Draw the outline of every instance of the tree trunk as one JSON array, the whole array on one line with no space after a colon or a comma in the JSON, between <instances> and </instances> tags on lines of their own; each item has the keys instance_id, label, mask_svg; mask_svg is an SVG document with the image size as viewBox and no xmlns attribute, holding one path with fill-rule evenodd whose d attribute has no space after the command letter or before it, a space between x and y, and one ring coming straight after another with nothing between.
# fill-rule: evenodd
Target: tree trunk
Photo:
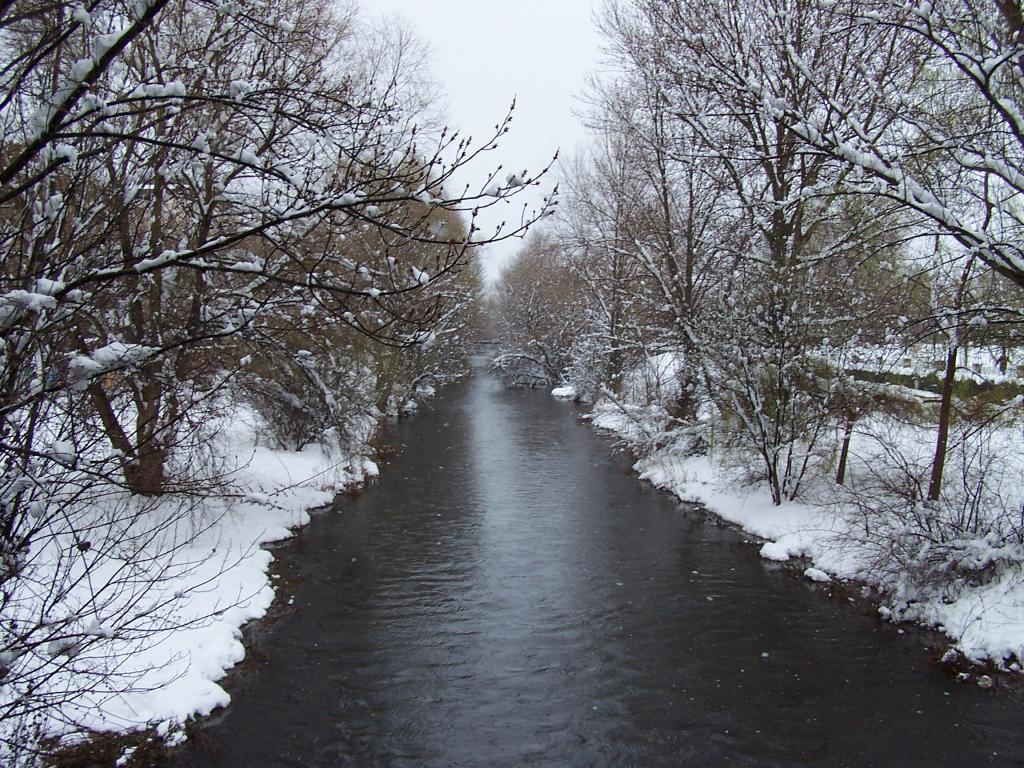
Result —
<instances>
[{"instance_id":1,"label":"tree trunk","mask_svg":"<svg viewBox=\"0 0 1024 768\"><path fill-rule=\"evenodd\" d=\"M843 485L845 481L845 477L854 422L853 418L848 418L845 425L843 438L838 463L835 482L839 485Z\"/></svg>"},{"instance_id":2,"label":"tree trunk","mask_svg":"<svg viewBox=\"0 0 1024 768\"><path fill-rule=\"evenodd\" d=\"M783 501L783 493L782 484L779 476L778 461L778 456L773 456L769 451L763 451L762 454L766 464L768 480L774 506L780 506Z\"/></svg>"},{"instance_id":3,"label":"tree trunk","mask_svg":"<svg viewBox=\"0 0 1024 768\"><path fill-rule=\"evenodd\" d=\"M938 434L928 492L928 499L934 501L940 498L945 459L946 455L951 414L951 410L958 350L955 345L948 351L941 395Z\"/></svg>"},{"instance_id":4,"label":"tree trunk","mask_svg":"<svg viewBox=\"0 0 1024 768\"><path fill-rule=\"evenodd\" d=\"M164 448L152 445L140 447L137 459L125 465L124 470L126 484L132 493L147 496L157 496L165 491L166 479L165 472L166 452Z\"/></svg>"}]
</instances>

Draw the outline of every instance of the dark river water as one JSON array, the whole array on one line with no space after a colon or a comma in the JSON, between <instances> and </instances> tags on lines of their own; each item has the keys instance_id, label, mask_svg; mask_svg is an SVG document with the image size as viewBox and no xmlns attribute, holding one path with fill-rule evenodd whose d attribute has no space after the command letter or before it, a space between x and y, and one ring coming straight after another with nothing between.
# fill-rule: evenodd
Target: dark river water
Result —
<instances>
[{"instance_id":1,"label":"dark river water","mask_svg":"<svg viewBox=\"0 0 1024 768\"><path fill-rule=\"evenodd\" d=\"M432 407L392 428L391 442L402 447L375 485L318 517L279 553L290 604L258 636L252 661L231 687L234 703L177 755L176 766L298 767L503 766L929 766L1024 766L1024 698L1017 692L956 684L928 662L927 635L881 624L868 607L771 568L742 535L641 484L630 472L629 461L579 419L573 407L538 391L508 391L482 374L446 392Z\"/></svg>"}]
</instances>

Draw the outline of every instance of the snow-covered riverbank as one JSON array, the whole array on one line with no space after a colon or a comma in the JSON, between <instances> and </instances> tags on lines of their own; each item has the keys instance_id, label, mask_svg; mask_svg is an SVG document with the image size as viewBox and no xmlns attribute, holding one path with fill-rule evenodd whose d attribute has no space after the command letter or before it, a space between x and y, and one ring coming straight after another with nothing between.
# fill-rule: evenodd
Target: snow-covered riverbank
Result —
<instances>
[{"instance_id":1,"label":"snow-covered riverbank","mask_svg":"<svg viewBox=\"0 0 1024 768\"><path fill-rule=\"evenodd\" d=\"M92 512L91 537L79 578L67 603L81 605L81 620L95 627L89 642L74 649L52 646L32 659L32 672L51 700L65 693L63 702L40 717L0 725L7 743L28 747L40 736L62 736L70 744L89 733L154 729L171 743L182 738L184 721L227 704L230 698L219 682L245 655L240 629L247 622L264 616L275 597L269 570L274 556L263 546L288 537L310 520L310 510L330 504L338 492L358 486L378 473L369 444L376 429L376 420L369 415L350 438L347 452L311 445L300 451L273 450L259 445L257 419L241 408L224 421L207 460L219 467L221 493L205 493L192 499L174 495L148 502L111 488L104 506ZM34 602L25 600L25 610L44 610L45 592ZM106 592L101 609L87 607ZM62 549L53 547L54 572ZM0 763L18 765L16 754ZM114 557L119 547L132 553Z\"/></svg>"},{"instance_id":2,"label":"snow-covered riverbank","mask_svg":"<svg viewBox=\"0 0 1024 768\"><path fill-rule=\"evenodd\" d=\"M651 449L643 439L665 415L657 409L603 402L589 416L595 426L615 434L640 455L634 466L640 477L686 501L698 502L720 517L767 541L760 549L761 556L776 561L806 558L805 576L816 581L835 579L863 582L883 591L889 597L879 610L884 619L916 621L941 630L950 638L951 649L975 662L989 662L1019 672L1024 653L1024 572L1020 566L1024 553L988 543L983 539L961 543L963 559L973 558L973 563L959 563L965 575L985 573L982 579L952 577L946 583L924 586L891 567L880 567L880 534L865 535L858 525L858 511L848 504L847 489L825 482L807 492L803 503L789 502L775 507L765 486L743 480L754 472L736 462L736 456L687 455L677 441ZM863 437L852 453L859 456L862 467L873 459L869 441ZM894 530L901 524L897 519L888 522ZM556 389L555 396L566 397L566 392Z\"/></svg>"}]
</instances>

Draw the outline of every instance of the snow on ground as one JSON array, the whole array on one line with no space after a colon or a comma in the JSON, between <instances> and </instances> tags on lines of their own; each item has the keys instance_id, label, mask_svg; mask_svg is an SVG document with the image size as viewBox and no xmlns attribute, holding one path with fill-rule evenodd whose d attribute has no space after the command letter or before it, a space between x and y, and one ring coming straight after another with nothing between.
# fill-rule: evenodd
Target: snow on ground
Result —
<instances>
[{"instance_id":1,"label":"snow on ground","mask_svg":"<svg viewBox=\"0 0 1024 768\"><path fill-rule=\"evenodd\" d=\"M120 611L117 632L96 625L96 634L104 636L45 683L51 690L87 690L55 712L52 720L41 724L42 732L77 739L84 730L121 731L154 727L173 743L182 736L181 724L192 715L206 715L231 699L219 683L228 670L244 658L240 627L265 615L275 596L269 573L273 555L261 546L290 536L310 519L310 509L330 504L339 490L359 484L378 473L367 446L377 423L369 415L348 454L314 445L300 451L272 450L258 445L255 417L236 411L221 429L217 452L230 471L224 493L200 499L162 499L130 517L133 525L144 525L142 553L135 558L144 563L151 554L160 576L144 591L125 588L104 606L105 612ZM129 509L140 500L112 491L110 504ZM86 673L100 668L111 670L101 687ZM93 577L102 578L106 565L101 563ZM17 727L5 722L0 729Z\"/></svg>"},{"instance_id":2,"label":"snow on ground","mask_svg":"<svg viewBox=\"0 0 1024 768\"><path fill-rule=\"evenodd\" d=\"M955 641L956 648L968 658L980 661L990 659L1000 662L1012 660L1011 667L1020 672L1020 662L1024 657L1024 584L1020 574L1006 572L991 583L970 587L960 594L957 599L947 604L939 600L923 601L900 613L901 618L912 619L941 630Z\"/></svg>"},{"instance_id":3,"label":"snow on ground","mask_svg":"<svg viewBox=\"0 0 1024 768\"><path fill-rule=\"evenodd\" d=\"M833 578L855 580L891 592L895 587L874 570L878 551L860 540L849 519L841 515L842 501L833 490L819 493L812 503L789 502L775 507L764 484L751 486L739 479L733 462L717 461L707 456L687 456L677 443L647 447L644 434L664 429L657 404L646 407L646 419L637 417L637 407L601 402L589 417L595 426L611 431L636 448L641 457L634 466L640 477L686 501L698 502L714 513L764 540L760 556L778 562L802 557L813 566L802 571L808 579L824 582ZM899 602L880 607L881 616L894 620L912 620L937 628L949 636L957 651L978 662L989 660L1017 669L1024 658L1024 574L1018 564L1005 570L987 584L962 584L955 590L901 594ZM918 435L903 435L909 448L921 444ZM864 459L870 460L870 447L862 446ZM978 557L990 557L992 552L983 552Z\"/></svg>"},{"instance_id":4,"label":"snow on ground","mask_svg":"<svg viewBox=\"0 0 1024 768\"><path fill-rule=\"evenodd\" d=\"M231 482L241 499L229 502L212 499L205 502L203 512L214 523L180 555L184 558L205 558L202 568L189 576L194 584L208 585L189 591L186 603L179 608L183 620L198 620L198 625L171 632L137 658L139 665L153 670L138 686L147 690L116 697L94 712L96 730L121 729L143 723L166 723L173 727L193 715L206 715L231 699L218 682L230 668L242 661L245 655L240 629L247 622L264 616L275 598L268 572L274 557L262 545L285 539L310 520L310 509L330 504L339 490L356 485L377 474L377 466L366 456L334 457L317 444L300 451L275 450L255 445L251 424L236 422L234 433L228 435L224 448L242 464Z\"/></svg>"}]
</instances>

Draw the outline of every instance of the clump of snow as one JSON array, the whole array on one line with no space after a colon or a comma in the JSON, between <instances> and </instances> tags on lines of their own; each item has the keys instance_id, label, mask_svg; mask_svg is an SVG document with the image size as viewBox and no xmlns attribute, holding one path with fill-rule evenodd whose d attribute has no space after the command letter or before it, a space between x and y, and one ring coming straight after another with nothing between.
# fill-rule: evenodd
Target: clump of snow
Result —
<instances>
[{"instance_id":1,"label":"clump of snow","mask_svg":"<svg viewBox=\"0 0 1024 768\"><path fill-rule=\"evenodd\" d=\"M32 292L21 290L12 290L0 297L0 306L6 305L24 308L38 313L46 310L53 309L57 306L57 302L52 296L45 293Z\"/></svg>"},{"instance_id":2,"label":"clump of snow","mask_svg":"<svg viewBox=\"0 0 1024 768\"><path fill-rule=\"evenodd\" d=\"M151 347L135 344L131 344L117 341L100 347L87 354L71 353L68 359L68 372L72 383L85 384L89 379L107 371L136 365L150 358L157 350Z\"/></svg>"},{"instance_id":3,"label":"clump of snow","mask_svg":"<svg viewBox=\"0 0 1024 768\"><path fill-rule=\"evenodd\" d=\"M812 581L820 583L831 583L831 577L825 572L817 568L812 567L805 569L804 574L805 577Z\"/></svg>"},{"instance_id":4,"label":"clump of snow","mask_svg":"<svg viewBox=\"0 0 1024 768\"><path fill-rule=\"evenodd\" d=\"M780 542L771 541L766 543L761 547L760 552L761 557L770 560L781 562L788 561L793 554L787 544Z\"/></svg>"},{"instance_id":5,"label":"clump of snow","mask_svg":"<svg viewBox=\"0 0 1024 768\"><path fill-rule=\"evenodd\" d=\"M574 386L568 385L562 385L551 390L551 394L554 398L571 400L577 398L577 392Z\"/></svg>"}]
</instances>

